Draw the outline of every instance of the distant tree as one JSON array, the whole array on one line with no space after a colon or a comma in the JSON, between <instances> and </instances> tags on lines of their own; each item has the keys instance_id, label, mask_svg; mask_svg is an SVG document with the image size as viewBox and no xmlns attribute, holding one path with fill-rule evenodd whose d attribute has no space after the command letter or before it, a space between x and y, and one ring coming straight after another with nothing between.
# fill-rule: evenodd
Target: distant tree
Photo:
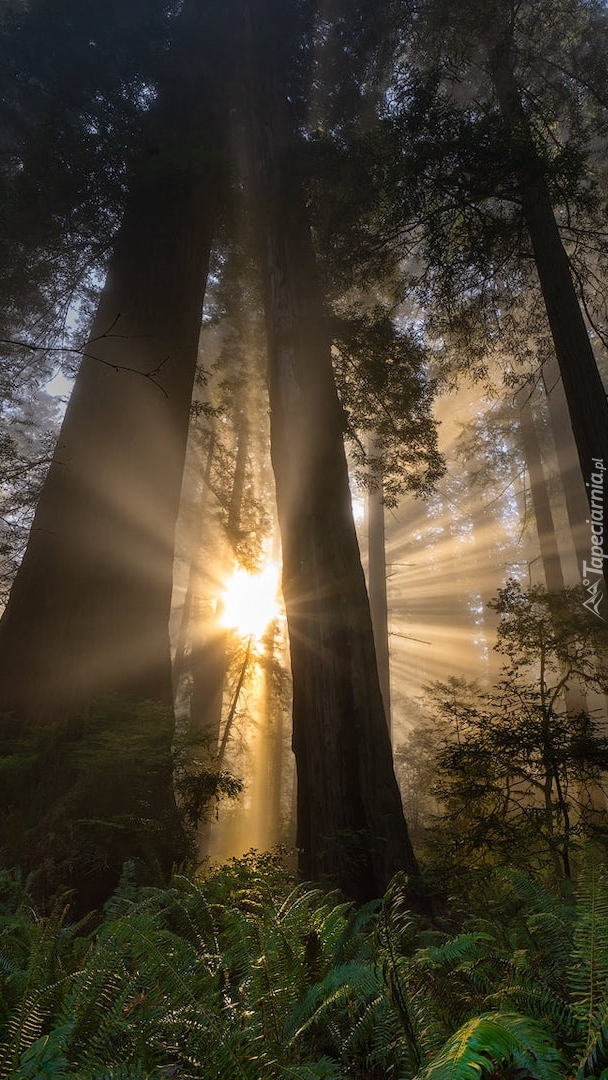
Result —
<instances>
[{"instance_id":1,"label":"distant tree","mask_svg":"<svg viewBox=\"0 0 608 1080\"><path fill-rule=\"evenodd\" d=\"M500 109L513 143L513 169L521 200L523 217L527 227L567 401L582 474L587 479L590 510L594 510L591 478L598 471L597 461L605 468L608 461L608 403L577 294L567 252L561 238L548 183L543 175L544 167L542 156L538 151L534 131L525 109L515 70L516 50L512 15L507 7L504 13L484 29L484 38L488 52L490 70ZM595 567L598 560L592 560L590 551L589 565ZM604 578L608 586L608 573L604 568Z\"/></svg>"}]
</instances>

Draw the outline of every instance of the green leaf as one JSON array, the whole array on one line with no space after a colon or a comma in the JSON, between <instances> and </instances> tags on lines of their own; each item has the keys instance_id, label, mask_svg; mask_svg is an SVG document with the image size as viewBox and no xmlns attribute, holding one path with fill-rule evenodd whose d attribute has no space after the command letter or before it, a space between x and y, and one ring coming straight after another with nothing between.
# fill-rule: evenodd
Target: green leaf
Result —
<instances>
[{"instance_id":1,"label":"green leaf","mask_svg":"<svg viewBox=\"0 0 608 1080\"><path fill-rule=\"evenodd\" d=\"M419 1075L419 1080L475 1080L492 1075L506 1066L512 1066L514 1078L518 1069L525 1069L527 1080L564 1080L564 1061L544 1028L530 1018L513 1013L487 1013L467 1021L448 1041L431 1062Z\"/></svg>"}]
</instances>

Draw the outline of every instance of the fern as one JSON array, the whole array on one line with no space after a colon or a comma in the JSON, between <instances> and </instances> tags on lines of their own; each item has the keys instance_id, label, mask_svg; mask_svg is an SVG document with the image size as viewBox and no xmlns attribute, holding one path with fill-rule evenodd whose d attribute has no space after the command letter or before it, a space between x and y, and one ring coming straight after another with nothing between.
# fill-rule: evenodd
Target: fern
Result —
<instances>
[{"instance_id":1,"label":"fern","mask_svg":"<svg viewBox=\"0 0 608 1080\"><path fill-rule=\"evenodd\" d=\"M70 927L66 926L67 906L60 900L49 917L37 919L31 912L21 910L15 919L11 928L4 926L3 941L5 959L1 988L4 1010L11 1010L5 1021L5 1030L0 1042L0 1077L10 1077L19 1064L21 1054L27 1051L30 1045L41 1038L76 964L80 962L84 949L78 933L83 923Z\"/></svg>"},{"instance_id":2,"label":"fern","mask_svg":"<svg viewBox=\"0 0 608 1080\"><path fill-rule=\"evenodd\" d=\"M12 1080L54 1077L84 1080L163 1080L169 1075L206 1080L329 1080L417 1076L422 1080L476 1080L493 1075L549 1080L569 1074L580 1080L600 1076L608 1052L607 957L608 884L604 874L591 871L580 880L576 914L522 875L502 875L484 887L501 918L475 917L451 938L425 926L407 910L407 887L398 879L383 902L359 910L310 886L295 886L270 861L249 857L205 878L176 877L168 890L136 888L127 869L116 897L106 907L105 919L92 934L66 924L63 911L44 921L15 911L0 927L5 962L0 973L1 1003L5 1017L0 1076Z\"/></svg>"},{"instance_id":3,"label":"fern","mask_svg":"<svg viewBox=\"0 0 608 1080\"><path fill-rule=\"evenodd\" d=\"M574 1003L574 1008L582 1028L581 1050L577 1066L577 1077L583 1077L594 1072L599 1066L607 1064L608 1036L608 878L604 868L590 862L581 873L577 884L578 914L574 937L573 961L569 971L569 984Z\"/></svg>"},{"instance_id":4,"label":"fern","mask_svg":"<svg viewBox=\"0 0 608 1080\"><path fill-rule=\"evenodd\" d=\"M530 1080L563 1080L565 1063L545 1029L530 1018L510 1013L489 1013L470 1020L459 1029L420 1074L417 1080L479 1080L500 1071L502 1075L525 1076Z\"/></svg>"}]
</instances>

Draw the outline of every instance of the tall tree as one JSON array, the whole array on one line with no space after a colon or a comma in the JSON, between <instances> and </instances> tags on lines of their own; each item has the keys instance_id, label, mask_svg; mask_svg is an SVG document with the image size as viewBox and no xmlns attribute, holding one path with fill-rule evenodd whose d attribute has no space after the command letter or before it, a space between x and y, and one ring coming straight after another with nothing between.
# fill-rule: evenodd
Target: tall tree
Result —
<instances>
[{"instance_id":1,"label":"tall tree","mask_svg":"<svg viewBox=\"0 0 608 1080\"><path fill-rule=\"evenodd\" d=\"M483 28L483 39L488 52L489 65L500 109L514 144L513 158L524 218L530 237L537 270L567 401L582 474L586 479L591 516L594 509L592 475L608 466L608 403L574 285L567 253L562 242L543 168L515 75L515 44L513 34L513 15L508 4L502 12ZM589 576L602 572L608 587L608 571L602 557L593 559L589 552Z\"/></svg>"},{"instance_id":2,"label":"tall tree","mask_svg":"<svg viewBox=\"0 0 608 1080\"><path fill-rule=\"evenodd\" d=\"M592 505L593 479L608 455L608 404L584 317L599 339L598 327L585 294L601 294L596 256L590 254L588 235L599 202L593 190L606 181L591 164L592 145L605 137L606 106L605 83L596 70L587 72L581 46L591 29L600 38L608 33L605 12L592 3L546 6L501 0L490 8L473 0L459 7L431 0L421 10L426 36L427 77L432 99L440 85L443 104L459 132L453 147L454 163L443 150L449 171L458 160L460 168L448 180L445 168L435 175L435 192L446 218L442 227L432 226L436 245L440 234L458 249L451 261L454 272L466 268L468 295L445 309L456 324L468 306L463 322L470 334L472 314L482 323L486 312L489 348L506 313L524 286L539 286L564 387L581 473L587 485L590 519L597 507ZM538 49L538 28L544 14L550 26L560 26L559 34L547 31L547 54ZM603 559L596 552L593 562L589 536L586 562L592 578L601 580ZM523 228L527 234L530 277L515 230ZM510 277L511 304L503 287L501 301L497 283ZM578 42L570 57L566 59L567 41ZM520 330L520 347L530 349ZM445 224L456 225L448 239Z\"/></svg>"},{"instance_id":3,"label":"tall tree","mask_svg":"<svg viewBox=\"0 0 608 1080\"><path fill-rule=\"evenodd\" d=\"M2 267L0 324L3 338L25 333L30 344L71 345L66 319L74 317L75 300L90 274L103 275L111 242L124 205L128 169L140 149L148 109L158 88L159 66L163 61L172 24L172 12L167 0L134 1L128 5L94 0L85 7L72 0L26 4L7 0L0 16L0 258ZM41 366L45 354L29 355L19 383ZM55 367L61 353L55 352L49 361Z\"/></svg>"},{"instance_id":4,"label":"tall tree","mask_svg":"<svg viewBox=\"0 0 608 1080\"><path fill-rule=\"evenodd\" d=\"M386 561L385 511L381 484L368 493L366 509L368 545L368 581L371 615L374 634L374 640L382 697L389 733L392 731L391 714L390 671Z\"/></svg>"},{"instance_id":5,"label":"tall tree","mask_svg":"<svg viewBox=\"0 0 608 1080\"><path fill-rule=\"evenodd\" d=\"M271 444L283 554L283 589L288 619L293 680L293 743L298 773L298 844L301 868L306 877L329 877L358 900L378 895L398 869L418 874L393 769L391 751L378 680L369 607L353 520L343 440L344 419L333 381L330 343L301 183L292 163L297 160L294 119L291 115L284 44L294 38L288 10L269 3L238 5L243 41L244 88L249 102L248 133L249 178L259 227L258 238L268 337Z\"/></svg>"},{"instance_id":6,"label":"tall tree","mask_svg":"<svg viewBox=\"0 0 608 1080\"><path fill-rule=\"evenodd\" d=\"M213 61L199 62L209 51L209 24L191 4L183 7L164 66L161 89L147 119L144 145L130 169L129 192L104 286L48 474L40 497L26 551L0 625L0 708L14 717L3 729L5 752L16 753L31 729L55 721L74 721L90 711L95 700L112 696L159 703L152 711L154 755L143 763L139 755L128 756L112 804L112 786L91 786L79 817L101 822L114 815L109 836L119 836L129 815L146 815L149 825L133 830L132 852L119 851L91 877L86 847L45 888L71 883L82 905L100 904L116 885L122 861L132 853L166 872L185 855L185 837L177 817L172 775L173 703L168 625L171 601L174 540L210 245L217 225L219 195L217 130L211 94ZM50 832L72 794L57 788L52 775L44 775L43 826ZM22 820L26 830L29 816L14 807L14 789L3 808L6 820ZM128 741L134 706L125 703L123 728ZM115 705L108 710L108 740L118 719ZM35 860L43 849L33 838L28 852Z\"/></svg>"},{"instance_id":7,"label":"tall tree","mask_svg":"<svg viewBox=\"0 0 608 1080\"><path fill-rule=\"evenodd\" d=\"M36 721L79 712L95 698L115 693L172 704L168 628L172 578L173 534L178 507L202 305L211 239L216 228L218 183L208 68L200 61L205 42L205 23L186 7L176 29L159 99L149 118L146 148L131 174L129 198L114 248L106 282L59 438L55 456L38 505L31 538L0 627L1 706Z\"/></svg>"},{"instance_id":8,"label":"tall tree","mask_svg":"<svg viewBox=\"0 0 608 1080\"><path fill-rule=\"evenodd\" d=\"M524 388L518 395L520 410L520 430L525 460L530 482L531 494L547 591L558 593L564 591L564 581L560 555L540 449L530 402L528 389Z\"/></svg>"}]
</instances>

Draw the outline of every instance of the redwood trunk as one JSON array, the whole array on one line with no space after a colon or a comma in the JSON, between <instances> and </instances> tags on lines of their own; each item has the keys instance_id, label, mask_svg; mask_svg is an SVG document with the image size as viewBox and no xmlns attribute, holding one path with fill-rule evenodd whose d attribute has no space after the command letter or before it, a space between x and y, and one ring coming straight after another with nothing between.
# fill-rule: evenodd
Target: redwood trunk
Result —
<instances>
[{"instance_id":1,"label":"redwood trunk","mask_svg":"<svg viewBox=\"0 0 608 1080\"><path fill-rule=\"evenodd\" d=\"M56 453L36 513L28 547L0 627L0 703L36 720L82 710L95 698L115 693L172 704L168 624L171 594L174 537L211 232L208 201L198 178L165 176L134 190L120 231L98 311L58 441Z\"/></svg>"},{"instance_id":2,"label":"redwood trunk","mask_svg":"<svg viewBox=\"0 0 608 1080\"><path fill-rule=\"evenodd\" d=\"M132 821L135 801L157 828L132 835L128 855L168 874L173 862L185 858L185 837L177 814L172 779L173 698L168 624L171 604L174 541L209 253L216 215L216 167L211 168L191 83L170 78L171 86L149 116L148 149L132 172L130 192L99 304L51 465L38 505L28 546L0 626L0 711L11 711L19 722L12 728L19 748L20 728L52 721L71 721L87 712L97 699L113 698L160 702L167 708L157 711L149 763L133 759L132 777L122 776L110 801L92 785L84 820L73 823L82 840L73 867L59 866L48 888L74 888L76 911L103 903L116 885L125 854L115 842L125 820ZM54 786L52 775L40 778L49 821L69 819L70 794ZM108 820L106 866L93 872L86 861L88 831ZM27 803L12 815L25 823L21 857L25 874L47 858L27 833ZM48 840L50 865L62 843ZM117 716L115 704L106 708L110 723Z\"/></svg>"},{"instance_id":3,"label":"redwood trunk","mask_svg":"<svg viewBox=\"0 0 608 1080\"><path fill-rule=\"evenodd\" d=\"M148 118L146 147L132 170L129 196L110 262L106 281L34 520L29 543L0 626L0 708L36 722L79 714L98 698L115 695L173 704L168 628L171 596L175 525L179 501L209 253L217 212L217 149L205 135L211 126L207 75L198 76L200 41L196 44L197 15L188 4L176 24L174 45L166 64L163 91Z\"/></svg>"},{"instance_id":4,"label":"redwood trunk","mask_svg":"<svg viewBox=\"0 0 608 1080\"><path fill-rule=\"evenodd\" d=\"M245 40L251 49L245 64L250 111L249 152L250 181L256 201L268 344L271 417L271 445L283 555L283 589L289 629L293 683L293 743L298 773L297 838L301 871L307 878L332 880L348 895L361 900L381 894L395 871L417 872L393 768L391 749L379 684L368 600L353 519L343 440L343 417L334 385L330 349L305 206L297 178L290 174L290 153L293 149L284 77L277 64L278 48L266 47L274 28L263 4L253 11L245 6Z\"/></svg>"},{"instance_id":5,"label":"redwood trunk","mask_svg":"<svg viewBox=\"0 0 608 1080\"><path fill-rule=\"evenodd\" d=\"M577 582L583 576L582 571L583 563L589 557L589 512L585 486L581 474L568 406L556 359L554 358L544 365L543 373L552 432L553 436L565 500L573 546L575 551L579 576Z\"/></svg>"},{"instance_id":6,"label":"redwood trunk","mask_svg":"<svg viewBox=\"0 0 608 1080\"><path fill-rule=\"evenodd\" d=\"M598 475L598 461L603 469L608 467L608 404L572 279L568 257L562 243L541 161L536 149L527 116L523 107L513 71L513 44L511 32L501 32L499 40L488 48L491 72L501 112L511 130L514 148L517 152L518 179L524 218L529 234L556 354L567 400L582 475L585 481L588 500L591 508L592 475ZM591 535L590 531L587 564L592 568L585 579L595 581L603 575L608 588L608 532L603 543L604 558L600 557L591 562ZM608 606L604 595L600 610L602 617L608 618Z\"/></svg>"}]
</instances>

